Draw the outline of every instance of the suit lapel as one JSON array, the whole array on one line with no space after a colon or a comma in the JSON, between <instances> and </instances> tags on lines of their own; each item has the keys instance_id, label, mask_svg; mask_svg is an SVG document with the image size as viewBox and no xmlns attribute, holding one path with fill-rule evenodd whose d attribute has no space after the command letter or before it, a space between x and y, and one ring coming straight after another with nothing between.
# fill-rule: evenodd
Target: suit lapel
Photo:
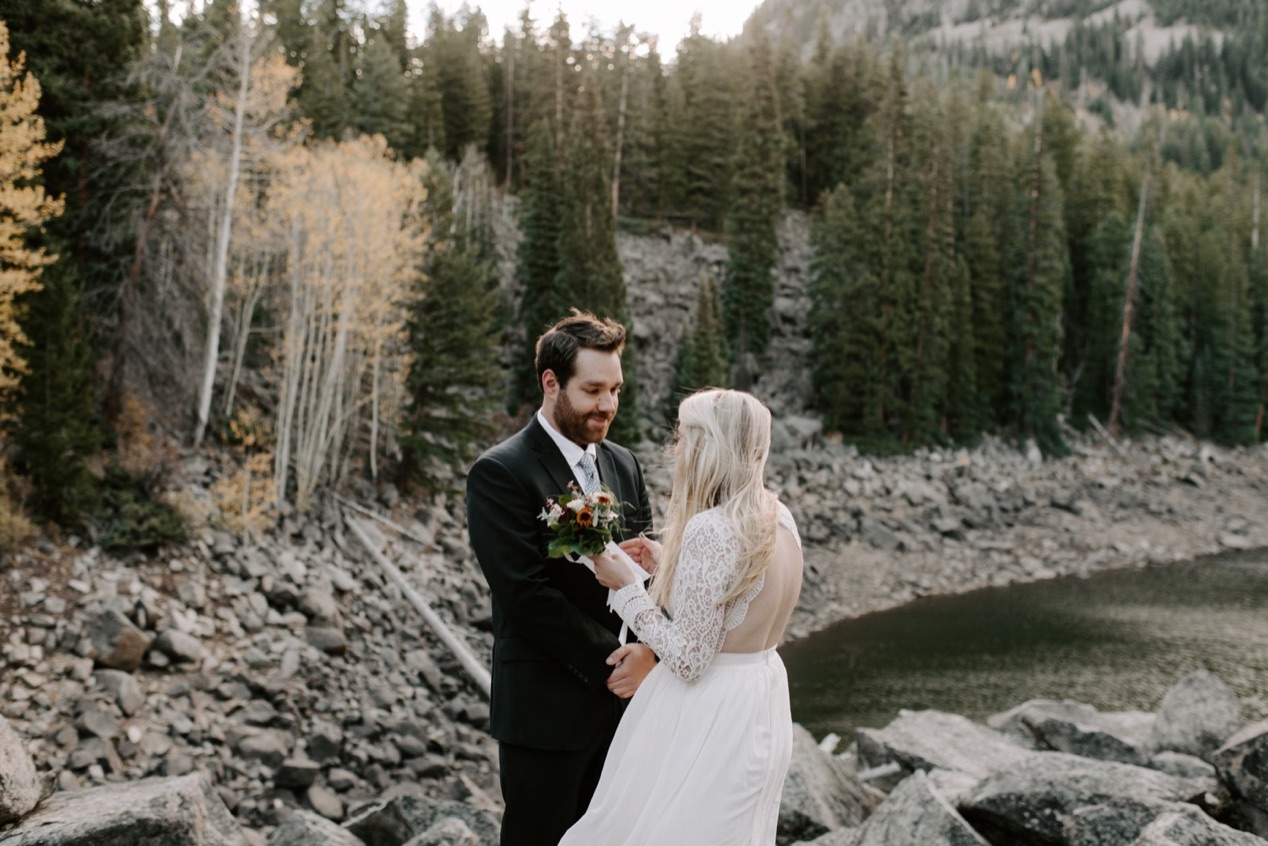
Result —
<instances>
[{"instance_id":1,"label":"suit lapel","mask_svg":"<svg viewBox=\"0 0 1268 846\"><path fill-rule=\"evenodd\" d=\"M552 494L557 495L565 493L568 489L568 485L576 481L571 469L559 449L534 415L528 426L529 441L536 456L542 467L550 476L556 487Z\"/></svg>"},{"instance_id":2,"label":"suit lapel","mask_svg":"<svg viewBox=\"0 0 1268 846\"><path fill-rule=\"evenodd\" d=\"M624 501L624 493L611 451L604 442L599 444L597 448L597 461L601 483L610 489L616 497L618 502Z\"/></svg>"}]
</instances>

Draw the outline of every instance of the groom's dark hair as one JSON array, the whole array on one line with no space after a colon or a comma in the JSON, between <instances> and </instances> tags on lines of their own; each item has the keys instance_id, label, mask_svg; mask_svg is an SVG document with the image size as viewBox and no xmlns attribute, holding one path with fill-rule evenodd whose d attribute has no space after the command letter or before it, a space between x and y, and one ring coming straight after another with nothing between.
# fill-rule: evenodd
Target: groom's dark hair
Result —
<instances>
[{"instance_id":1,"label":"groom's dark hair","mask_svg":"<svg viewBox=\"0 0 1268 846\"><path fill-rule=\"evenodd\" d=\"M576 357L580 349L589 349L607 353L621 353L626 339L626 330L621 324L609 318L599 318L588 312L573 308L570 315L559 321L539 337L536 343L535 364L539 389L546 370L553 371L561 387L565 387L574 374Z\"/></svg>"}]
</instances>

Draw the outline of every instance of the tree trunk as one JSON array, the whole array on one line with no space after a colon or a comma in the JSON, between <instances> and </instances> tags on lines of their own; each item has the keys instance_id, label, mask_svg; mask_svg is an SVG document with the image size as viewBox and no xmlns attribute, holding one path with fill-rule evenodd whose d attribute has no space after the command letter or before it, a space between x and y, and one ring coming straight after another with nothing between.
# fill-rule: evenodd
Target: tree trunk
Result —
<instances>
[{"instance_id":1,"label":"tree trunk","mask_svg":"<svg viewBox=\"0 0 1268 846\"><path fill-rule=\"evenodd\" d=\"M628 45L626 45L626 54L623 64L618 111L617 131L615 142L613 173L611 183L612 213L614 223L618 219L619 209L620 180L626 117L628 89L629 83L629 66Z\"/></svg>"},{"instance_id":2,"label":"tree trunk","mask_svg":"<svg viewBox=\"0 0 1268 846\"><path fill-rule=\"evenodd\" d=\"M234 122L228 176L220 226L217 234L216 249L212 274L211 305L207 328L207 339L204 370L197 414L194 444L199 445L204 437L208 421L219 352L220 330L227 279L227 264L234 209L234 203L241 163L242 140L246 103L250 89L251 59L251 46L247 20L239 21L240 28L238 65L239 87L235 105Z\"/></svg>"},{"instance_id":3,"label":"tree trunk","mask_svg":"<svg viewBox=\"0 0 1268 846\"><path fill-rule=\"evenodd\" d=\"M372 480L377 481L378 477L377 457L380 413L380 370L382 345L380 333L376 331L374 335L376 340L373 349L371 383L371 423L369 453L370 474Z\"/></svg>"},{"instance_id":4,"label":"tree trunk","mask_svg":"<svg viewBox=\"0 0 1268 846\"><path fill-rule=\"evenodd\" d=\"M149 234L156 218L163 192L163 168L161 164L156 169L150 191L150 199L139 230L134 247L133 260L121 290L116 341L104 406L104 411L107 421L114 424L121 410L126 372L128 328L131 316L131 308L143 265ZM160 128L153 148L161 156L176 108L172 106L168 111ZM172 64L174 72L179 69L184 45L178 43Z\"/></svg>"},{"instance_id":5,"label":"tree trunk","mask_svg":"<svg viewBox=\"0 0 1268 846\"><path fill-rule=\"evenodd\" d=\"M1253 191L1252 264L1257 267L1261 260L1258 255L1259 251L1261 211L1261 177L1258 170L1255 175ZM1254 438L1257 443L1261 440L1265 415L1265 399L1264 390L1261 386L1260 403L1257 412L1254 433ZM1261 338L1261 343L1268 344L1268 325L1262 327ZM1268 324L1268 304L1260 304L1263 311L1263 320ZM1268 376L1261 374L1261 385ZM1268 295L1268 290L1263 290L1261 296Z\"/></svg>"},{"instance_id":6,"label":"tree trunk","mask_svg":"<svg viewBox=\"0 0 1268 846\"><path fill-rule=\"evenodd\" d=\"M257 259L237 322L237 328L234 336L235 346L230 378L225 390L224 416L227 420L232 416L237 384L240 378L250 335L250 330L255 308L262 296L265 286L265 280L269 267L269 260L257 253Z\"/></svg>"},{"instance_id":7,"label":"tree trunk","mask_svg":"<svg viewBox=\"0 0 1268 846\"><path fill-rule=\"evenodd\" d=\"M1142 180L1130 264L1125 289L1122 325L1108 430L1112 438L1118 438L1118 420L1126 375L1126 368L1131 331L1132 312L1143 232L1144 219L1150 183L1151 170L1146 169Z\"/></svg>"},{"instance_id":8,"label":"tree trunk","mask_svg":"<svg viewBox=\"0 0 1268 846\"><path fill-rule=\"evenodd\" d=\"M506 136L506 173L505 182L508 192L513 188L513 162L515 141L514 130L514 91L515 49L507 49L508 65L506 93L507 107Z\"/></svg>"}]
</instances>

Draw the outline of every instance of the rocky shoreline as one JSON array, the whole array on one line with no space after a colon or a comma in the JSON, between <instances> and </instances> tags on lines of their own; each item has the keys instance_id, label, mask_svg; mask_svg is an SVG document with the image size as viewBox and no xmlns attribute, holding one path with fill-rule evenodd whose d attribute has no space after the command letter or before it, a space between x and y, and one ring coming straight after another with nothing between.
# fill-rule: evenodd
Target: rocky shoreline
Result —
<instances>
[{"instance_id":1,"label":"rocky shoreline","mask_svg":"<svg viewBox=\"0 0 1268 846\"><path fill-rule=\"evenodd\" d=\"M483 843L500 810L495 745L485 733L488 711L484 695L356 540L347 521L355 519L475 654L487 660L490 643L488 594L466 540L461 496L442 494L425 503L405 503L392 488L363 485L356 499L392 517L403 533L329 498L311 515L284 514L275 530L250 542L206 528L183 547L118 557L84 545L42 543L13 557L0 577L0 713L36 776L15 807L52 793L23 824L0 831L0 843L108 843L99 829L88 839L13 840L33 826L48 834L58 813L83 820L74 803L92 797L146 819L146 808L186 807L229 832L222 840L175 838L162 843L310 843L319 829L332 842L400 845L436 827L425 843ZM930 595L1119 567L1137 567L1232 549L1268 547L1268 447L1228 449L1168 437L1114 445L1073 434L1071 457L1047 461L992 440L975 449L868 459L824 436L809 418L780 417L769 479L797 516L807 549L807 584L789 637L799 637L838 620ZM185 491L203 496L222 471L202 456L185 460ZM655 496L663 499L669 477L650 446L644 456ZM14 778L0 772L0 820ZM821 761L800 751L801 766L822 770ZM335 840L330 826L357 840ZM800 800L784 797L792 817Z\"/></svg>"}]
</instances>

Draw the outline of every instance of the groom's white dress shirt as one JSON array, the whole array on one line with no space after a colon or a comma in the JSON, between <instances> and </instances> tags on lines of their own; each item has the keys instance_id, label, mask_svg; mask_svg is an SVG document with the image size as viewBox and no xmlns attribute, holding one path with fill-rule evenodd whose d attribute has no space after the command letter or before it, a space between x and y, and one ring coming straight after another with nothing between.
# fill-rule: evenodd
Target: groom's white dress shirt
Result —
<instances>
[{"instance_id":1,"label":"groom's white dress shirt","mask_svg":"<svg viewBox=\"0 0 1268 846\"><path fill-rule=\"evenodd\" d=\"M584 490L585 482L583 472L578 465L584 455L588 454L594 462L597 471L597 449L595 444L590 444L584 449L557 431L553 424L546 416L540 408L536 413L539 421L558 448L572 470L579 486Z\"/></svg>"}]
</instances>

